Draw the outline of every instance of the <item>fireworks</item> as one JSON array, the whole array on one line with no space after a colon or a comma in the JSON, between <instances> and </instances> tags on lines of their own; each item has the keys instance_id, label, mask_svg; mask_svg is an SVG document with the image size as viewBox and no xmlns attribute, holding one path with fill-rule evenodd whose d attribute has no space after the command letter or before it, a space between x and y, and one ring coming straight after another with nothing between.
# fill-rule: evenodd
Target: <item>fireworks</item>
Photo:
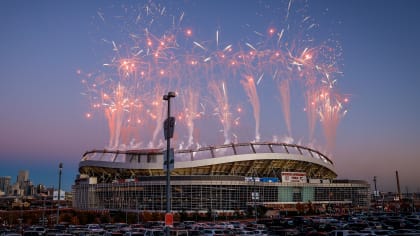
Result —
<instances>
[{"instance_id":1,"label":"fireworks","mask_svg":"<svg viewBox=\"0 0 420 236\"><path fill-rule=\"evenodd\" d=\"M258 142L260 141L260 131L259 133L260 125L260 104L259 99L254 81L254 80L251 76L247 76L244 80L241 81L245 91L248 96L253 109L253 111L255 122L255 141Z\"/></svg>"},{"instance_id":2,"label":"fireworks","mask_svg":"<svg viewBox=\"0 0 420 236\"><path fill-rule=\"evenodd\" d=\"M289 137L290 136L292 135L291 129L291 125L290 106L290 91L289 80L285 79L280 81L278 87L281 96L282 104L282 108L286 125Z\"/></svg>"},{"instance_id":3,"label":"fireworks","mask_svg":"<svg viewBox=\"0 0 420 236\"><path fill-rule=\"evenodd\" d=\"M341 75L338 64L342 52L333 39L317 40L311 35L319 28L312 18L304 14L297 2L291 1L274 3L282 6L268 7L266 3L256 14L267 20L266 29L260 30L247 21L237 27L241 29L241 34L223 32L223 24L216 26L209 37L203 35L203 26L178 6L173 8L151 1L141 6L123 6L99 10L95 15L94 25L107 29L103 35L99 32L100 41L111 56L103 63L99 72L86 74L82 80L91 108L85 117L92 119L97 111L104 114L108 122L109 134L109 148L161 147L163 142L162 125L165 115L165 106L161 96L168 91L177 91L177 97L174 101L174 111L177 122L176 133L174 140L178 147L191 148L207 144L254 141L259 141L264 137L283 135L292 138L293 114L292 109L300 104L291 94L296 86L299 90L294 94L301 94L308 121L308 142L312 143L315 135L315 129L318 119L322 125L329 150L333 149L336 130L341 117L345 114L344 101L336 91L337 80ZM264 108L274 113L277 109L283 113L283 119L277 118L275 124L268 125L279 133L265 134L260 132L266 123L261 112ZM281 104L271 101L263 100L259 97L267 92L267 87L274 87L277 94L272 94L271 98L280 96ZM253 137L249 136L248 131L250 126L255 127ZM254 118L254 124L245 123L250 115ZM285 124L287 130L281 130L281 121Z\"/></svg>"}]
</instances>

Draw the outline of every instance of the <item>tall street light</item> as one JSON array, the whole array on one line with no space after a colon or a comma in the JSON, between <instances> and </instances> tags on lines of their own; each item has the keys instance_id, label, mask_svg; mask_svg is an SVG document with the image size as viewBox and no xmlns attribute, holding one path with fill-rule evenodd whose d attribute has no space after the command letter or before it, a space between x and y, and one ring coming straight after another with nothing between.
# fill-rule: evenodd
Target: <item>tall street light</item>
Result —
<instances>
[{"instance_id":1,"label":"tall street light","mask_svg":"<svg viewBox=\"0 0 420 236\"><path fill-rule=\"evenodd\" d=\"M173 164L173 159L174 153L170 146L170 140L173 136L175 124L175 117L171 117L170 114L170 99L176 97L176 93L174 92L167 92L169 93L163 96L163 100L167 101L167 118L164 122L164 135L167 142L167 146L166 153L164 163L164 170L166 170L166 210L165 223L166 221L166 217L173 217L170 215L171 209L171 194L170 177L170 173L173 166L171 168L171 164ZM169 227L166 227L166 235L169 235Z\"/></svg>"},{"instance_id":2,"label":"tall street light","mask_svg":"<svg viewBox=\"0 0 420 236\"><path fill-rule=\"evenodd\" d=\"M61 195L60 197L61 189L61 178L63 165L61 162L59 165L59 178L58 197L57 212L56 223L58 226L59 222L59 218L60 204L60 199Z\"/></svg>"},{"instance_id":3,"label":"tall street light","mask_svg":"<svg viewBox=\"0 0 420 236\"><path fill-rule=\"evenodd\" d=\"M378 193L377 190L377 176L375 176L373 177L374 185L374 193L373 197L374 195L375 206L375 210L377 210L378 201L377 200Z\"/></svg>"}]
</instances>

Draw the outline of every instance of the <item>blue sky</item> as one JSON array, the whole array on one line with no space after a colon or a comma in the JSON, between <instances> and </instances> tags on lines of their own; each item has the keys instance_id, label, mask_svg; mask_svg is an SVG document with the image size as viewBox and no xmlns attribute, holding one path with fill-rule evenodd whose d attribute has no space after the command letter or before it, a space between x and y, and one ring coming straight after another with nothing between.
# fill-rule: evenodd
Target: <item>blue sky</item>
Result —
<instances>
[{"instance_id":1,"label":"blue sky","mask_svg":"<svg viewBox=\"0 0 420 236\"><path fill-rule=\"evenodd\" d=\"M64 186L69 190L77 171L78 162L85 151L107 146L109 134L105 117L98 112L93 119L86 119L85 115L89 110L89 100L81 94L86 91L76 70L95 73L106 70L102 66L113 57L113 50L102 42L103 37L121 43L130 43L121 32L135 29L127 15L121 16L124 20L101 23L97 12L105 13L106 20L121 13L122 4L130 11L144 4L140 3L113 1L4 1L0 10L0 62L0 107L0 175L15 177L20 169L28 169L34 184L42 183L50 186L58 184L58 166L61 161L64 165L63 176ZM337 60L343 75L339 77L337 89L350 99L347 113L338 126L333 158L339 178L362 179L372 182L373 176L378 176L378 187L383 191L396 191L395 170L399 171L402 190L420 191L418 168L420 161L416 147L420 145L420 105L419 81L420 30L417 10L420 6L419 1L333 1L321 0L307 2L293 1L289 23L292 29L298 29L299 22L307 15L317 25L315 30L298 32L291 30L283 40L312 44L299 39L315 38L315 44L330 39L338 41L342 54ZM272 25L285 27L286 23L279 21L290 1L178 1L168 3L168 11L185 12L184 26L193 28L197 42L212 38L219 29L221 41L235 45L254 41L253 29L264 31ZM305 145L305 115L300 112L302 106L296 97L301 97L301 90L292 90L293 139ZM269 117L271 106L261 105L261 121L271 125L261 127L262 141L271 141L270 129L277 129L278 134L286 132L282 119L278 128L271 128L277 121ZM276 104L279 97L269 85L266 77L257 88L262 104ZM252 137L253 125L252 107L246 102L242 102L248 114L241 119L249 124L236 132ZM315 133L319 145L325 144L319 124ZM167 22L160 22L158 18L153 29L169 26ZM281 110L277 103L275 114L282 118ZM238 101L245 97L238 92ZM118 24L125 21L127 25Z\"/></svg>"}]
</instances>

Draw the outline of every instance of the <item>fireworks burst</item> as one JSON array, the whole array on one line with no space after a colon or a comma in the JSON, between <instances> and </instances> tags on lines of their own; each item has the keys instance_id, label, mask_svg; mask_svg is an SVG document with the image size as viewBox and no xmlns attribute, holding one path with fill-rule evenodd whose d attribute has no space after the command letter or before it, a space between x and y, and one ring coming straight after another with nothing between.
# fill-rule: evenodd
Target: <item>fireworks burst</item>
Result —
<instances>
[{"instance_id":1,"label":"fireworks burst","mask_svg":"<svg viewBox=\"0 0 420 236\"><path fill-rule=\"evenodd\" d=\"M336 90L337 81L341 75L338 62L341 56L341 50L336 41L329 38L325 40L316 40L313 36L319 29L313 18L304 13L308 6L294 1L278 2L272 7L264 3L260 10L256 10L258 20L264 19L267 23L262 30L247 21L238 26L241 32L233 35L223 31L223 25L215 26L212 35L208 38L202 31L208 31L208 22L202 22L203 26L179 6L173 7L151 1L144 5L138 6L123 5L99 10L95 15L93 25L107 30L97 32L101 43L111 56L103 63L99 72L83 74L80 69L78 73L83 76L82 83L86 89L84 93L89 100L91 110L86 114L86 118L92 118L96 111L103 112L108 122L109 134L108 148L161 147L163 142L160 134L165 113L162 95L169 91L176 91L178 102L174 102L177 123L175 141L180 147L192 148L205 144L226 143L251 140L260 141L262 136L266 137L270 134L260 134L260 128L266 124L260 111L268 108L271 112L282 110L286 130L280 130L280 121L269 125L278 127L279 131L270 135L277 136L282 133L290 139L292 135L292 108L299 103L291 94L292 88L299 86L307 115L308 123L309 143L313 142L317 120L321 122L329 152L333 150L335 135L338 124L345 113L345 103ZM264 86L275 87L281 98L281 108L271 101L263 100L259 97L265 93ZM251 109L255 125L242 124L250 114ZM255 126L254 138L246 135L247 126Z\"/></svg>"}]
</instances>

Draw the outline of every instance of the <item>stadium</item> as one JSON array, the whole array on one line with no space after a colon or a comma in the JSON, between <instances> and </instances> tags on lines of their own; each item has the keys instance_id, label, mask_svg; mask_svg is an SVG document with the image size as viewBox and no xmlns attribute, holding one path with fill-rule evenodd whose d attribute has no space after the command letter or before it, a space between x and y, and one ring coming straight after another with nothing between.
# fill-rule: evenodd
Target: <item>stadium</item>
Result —
<instances>
[{"instance_id":1,"label":"stadium","mask_svg":"<svg viewBox=\"0 0 420 236\"><path fill-rule=\"evenodd\" d=\"M208 212L231 215L245 212L257 206L263 206L276 212L296 211L301 206L310 206L319 211L327 211L331 209L346 211L350 209L368 209L370 200L370 185L365 181L336 179L337 175L332 161L319 151L299 145L280 143L260 142L256 143L241 143L207 147L194 150L174 150L175 164L170 174L171 194L171 208L173 212ZM122 151L114 150L94 150L86 152L79 163L79 173L73 186L73 205L76 209L138 212L143 211L166 212L166 173L163 168L163 149L143 149Z\"/></svg>"}]
</instances>

